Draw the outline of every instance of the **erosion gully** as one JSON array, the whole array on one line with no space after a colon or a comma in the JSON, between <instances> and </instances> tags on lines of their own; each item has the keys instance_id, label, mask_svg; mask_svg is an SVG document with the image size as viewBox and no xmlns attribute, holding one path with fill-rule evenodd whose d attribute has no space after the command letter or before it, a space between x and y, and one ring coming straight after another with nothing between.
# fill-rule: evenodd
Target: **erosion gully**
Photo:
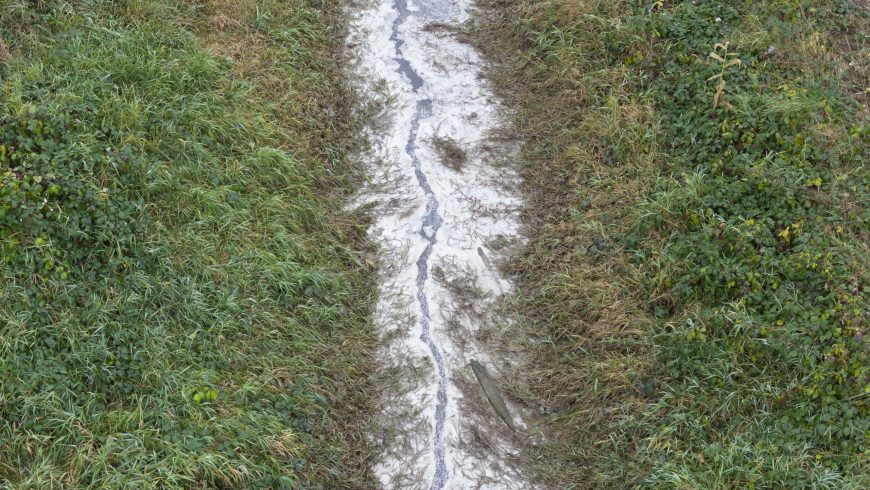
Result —
<instances>
[{"instance_id":1,"label":"erosion gully","mask_svg":"<svg viewBox=\"0 0 870 490\"><path fill-rule=\"evenodd\" d=\"M382 340L378 357L384 369L378 375L381 414L372 424L372 439L382 450L374 469L384 488L535 488L523 471L523 413L508 403L515 432L493 413L472 373L471 360L479 361L495 373L506 370L515 359L503 342L494 342L509 332L510 322L496 307L512 285L500 274L498 265L519 241L517 177L509 165L517 147L508 137L501 107L481 76L482 58L466 40L462 29L472 6L468 0L372 0L355 4L348 41L351 75L361 92L382 107L367 129L372 149L365 154L371 181L360 193L360 203L375 209L370 235L380 246L380 298L374 314Z\"/></svg>"}]
</instances>

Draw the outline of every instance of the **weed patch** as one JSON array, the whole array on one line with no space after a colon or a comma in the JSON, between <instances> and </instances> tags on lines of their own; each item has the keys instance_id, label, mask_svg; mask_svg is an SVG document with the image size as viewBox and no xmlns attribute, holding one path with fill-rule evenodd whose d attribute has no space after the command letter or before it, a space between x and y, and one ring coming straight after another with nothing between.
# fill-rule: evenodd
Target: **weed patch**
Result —
<instances>
[{"instance_id":1,"label":"weed patch","mask_svg":"<svg viewBox=\"0 0 870 490\"><path fill-rule=\"evenodd\" d=\"M495 1L483 3L485 49L506 67L494 79L519 107L518 127L527 137L528 220L536 238L515 266L528 297L520 303L536 340L529 368L539 388L521 395L547 413L554 441L542 451L542 474L556 482L574 481L598 486L709 487L819 486L829 488L866 487L870 419L867 329L870 311L868 126L855 81L867 69L851 61L866 51L868 13L860 2L592 2L572 0L529 2ZM511 40L505 52L495 40Z\"/></svg>"}]
</instances>

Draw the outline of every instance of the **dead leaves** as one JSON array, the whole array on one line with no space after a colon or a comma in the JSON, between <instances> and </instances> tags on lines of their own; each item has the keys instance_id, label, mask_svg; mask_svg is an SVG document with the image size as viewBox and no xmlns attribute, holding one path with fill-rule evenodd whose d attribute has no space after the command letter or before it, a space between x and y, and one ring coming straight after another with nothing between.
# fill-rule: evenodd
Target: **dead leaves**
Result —
<instances>
[{"instance_id":1,"label":"dead leaves","mask_svg":"<svg viewBox=\"0 0 870 490\"><path fill-rule=\"evenodd\" d=\"M718 107L725 93L726 84L725 79L725 74L726 70L733 66L738 66L742 65L742 61L738 58L736 52L728 52L728 42L724 43L716 43L712 52L708 55L708 59L712 59L720 63L721 69L720 73L707 79L707 83L717 79L718 82L713 100L713 109ZM726 102L723 103L729 108L732 106ZM721 49L722 55L718 54Z\"/></svg>"}]
</instances>

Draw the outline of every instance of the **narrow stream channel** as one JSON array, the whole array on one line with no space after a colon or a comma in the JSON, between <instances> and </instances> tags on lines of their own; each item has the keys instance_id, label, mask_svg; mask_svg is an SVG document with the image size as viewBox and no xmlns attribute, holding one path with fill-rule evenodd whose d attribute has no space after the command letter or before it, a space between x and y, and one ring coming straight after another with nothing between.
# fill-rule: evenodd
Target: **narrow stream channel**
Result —
<instances>
[{"instance_id":1,"label":"narrow stream channel","mask_svg":"<svg viewBox=\"0 0 870 490\"><path fill-rule=\"evenodd\" d=\"M351 74L361 92L384 105L368 129L372 150L365 155L372 181L361 192L361 204L374 205L375 220L370 235L380 246L381 294L374 316L383 339L381 389L382 420L373 424L372 438L384 449L374 469L385 488L531 488L522 471L521 436L509 430L484 401L469 364L473 358L496 368L512 362L487 342L498 329L510 328L507 320L496 317L495 306L512 285L500 275L498 264L519 239L517 177L507 163L515 147L496 136L504 127L500 106L481 76L481 58L463 38L462 28L472 4L467 0L372 0L356 6L349 38Z\"/></svg>"}]
</instances>

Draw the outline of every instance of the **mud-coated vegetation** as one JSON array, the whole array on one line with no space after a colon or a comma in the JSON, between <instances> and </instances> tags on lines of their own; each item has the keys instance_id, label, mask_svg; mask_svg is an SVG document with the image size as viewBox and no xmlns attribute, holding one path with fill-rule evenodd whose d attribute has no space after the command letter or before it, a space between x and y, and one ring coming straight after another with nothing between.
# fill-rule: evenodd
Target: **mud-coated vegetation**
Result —
<instances>
[{"instance_id":1,"label":"mud-coated vegetation","mask_svg":"<svg viewBox=\"0 0 870 490\"><path fill-rule=\"evenodd\" d=\"M356 142L359 128L349 112L335 53L342 36L332 2L131 0L114 2L1 0L0 5L0 393L0 486L11 488L365 488L368 461L356 411L365 406L368 285L359 251L364 245L364 224L340 212L357 173L347 165L346 153Z\"/></svg>"},{"instance_id":2,"label":"mud-coated vegetation","mask_svg":"<svg viewBox=\"0 0 870 490\"><path fill-rule=\"evenodd\" d=\"M842 0L682 1L484 0L480 18L481 46L501 65L491 78L517 109L516 126L527 140L525 151L530 245L513 266L520 279L520 308L529 336L528 389L512 393L542 412L549 438L537 455L541 477L561 488L619 487L700 488L866 488L870 482L870 373L867 332L870 325L870 180L866 83L868 78L867 3Z\"/></svg>"}]
</instances>

